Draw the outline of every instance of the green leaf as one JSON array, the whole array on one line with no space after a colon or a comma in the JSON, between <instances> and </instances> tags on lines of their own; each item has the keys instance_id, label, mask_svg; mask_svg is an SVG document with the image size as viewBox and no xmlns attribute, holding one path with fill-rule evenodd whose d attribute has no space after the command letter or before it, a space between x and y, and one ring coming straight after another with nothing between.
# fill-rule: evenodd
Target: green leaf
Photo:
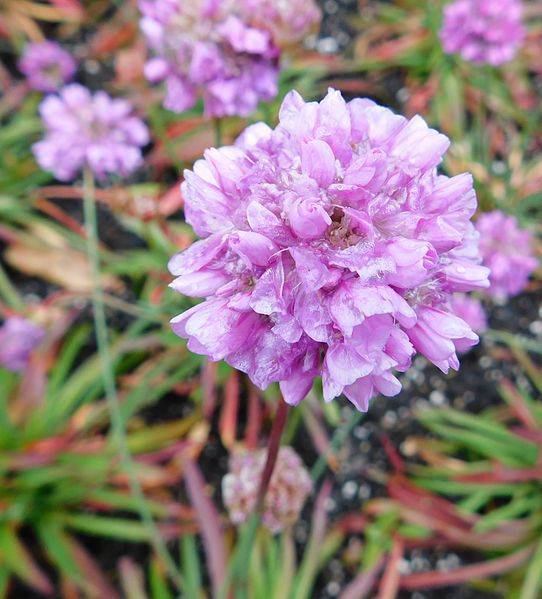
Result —
<instances>
[{"instance_id":1,"label":"green leaf","mask_svg":"<svg viewBox=\"0 0 542 599\"><path fill-rule=\"evenodd\" d=\"M0 566L4 566L19 578L31 587L44 594L51 594L53 589L49 580L34 561L24 546L19 540L13 528L8 525L0 526Z\"/></svg>"},{"instance_id":2,"label":"green leaf","mask_svg":"<svg viewBox=\"0 0 542 599\"><path fill-rule=\"evenodd\" d=\"M202 587L201 568L197 547L195 535L188 534L184 534L181 538L180 544L181 570L185 584L184 590L187 597L196 597L200 596Z\"/></svg>"},{"instance_id":3,"label":"green leaf","mask_svg":"<svg viewBox=\"0 0 542 599\"><path fill-rule=\"evenodd\" d=\"M166 578L162 569L159 565L156 559L152 559L150 566L150 590L152 599L173 599L173 596L169 590ZM185 596L197 598L199 594L189 594L186 590Z\"/></svg>"},{"instance_id":4,"label":"green leaf","mask_svg":"<svg viewBox=\"0 0 542 599\"><path fill-rule=\"evenodd\" d=\"M57 519L50 518L39 521L36 525L36 530L42 544L51 560L63 574L77 584L81 585L84 580L82 574L72 553L69 538L64 531L62 522Z\"/></svg>"},{"instance_id":5,"label":"green leaf","mask_svg":"<svg viewBox=\"0 0 542 599\"><path fill-rule=\"evenodd\" d=\"M140 522L128 519L103 517L99 516L83 514L67 514L62 517L64 523L71 528L90 535L99 536L130 542L146 542L150 540L148 530Z\"/></svg>"},{"instance_id":6,"label":"green leaf","mask_svg":"<svg viewBox=\"0 0 542 599\"><path fill-rule=\"evenodd\" d=\"M539 543L535 553L528 567L519 599L539 599L542 594L542 539Z\"/></svg>"}]
</instances>

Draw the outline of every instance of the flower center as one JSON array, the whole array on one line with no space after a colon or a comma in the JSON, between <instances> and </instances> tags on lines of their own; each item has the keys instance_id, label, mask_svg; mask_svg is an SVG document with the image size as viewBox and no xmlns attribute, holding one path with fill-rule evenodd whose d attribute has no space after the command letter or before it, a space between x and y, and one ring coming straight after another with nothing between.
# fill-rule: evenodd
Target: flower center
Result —
<instances>
[{"instance_id":1,"label":"flower center","mask_svg":"<svg viewBox=\"0 0 542 599\"><path fill-rule=\"evenodd\" d=\"M352 229L349 218L340 207L335 207L331 215L332 223L329 228L327 234L330 243L334 246L343 249L357 244L362 240L364 236L358 234Z\"/></svg>"}]
</instances>

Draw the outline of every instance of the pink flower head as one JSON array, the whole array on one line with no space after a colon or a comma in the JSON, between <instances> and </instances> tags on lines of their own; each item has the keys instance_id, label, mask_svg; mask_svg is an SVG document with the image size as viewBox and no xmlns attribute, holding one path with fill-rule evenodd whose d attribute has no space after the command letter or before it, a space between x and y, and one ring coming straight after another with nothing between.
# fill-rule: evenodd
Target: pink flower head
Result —
<instances>
[{"instance_id":1,"label":"pink flower head","mask_svg":"<svg viewBox=\"0 0 542 599\"><path fill-rule=\"evenodd\" d=\"M453 295L452 302L452 308L456 315L466 322L477 334L481 334L487 330L487 316L480 300L467 294L458 293Z\"/></svg>"},{"instance_id":2,"label":"pink flower head","mask_svg":"<svg viewBox=\"0 0 542 599\"><path fill-rule=\"evenodd\" d=\"M31 353L43 340L45 336L45 332L42 328L30 321L21 317L16 316L8 318L0 328L0 365L9 370L16 372L24 370L28 363Z\"/></svg>"},{"instance_id":3,"label":"pink flower head","mask_svg":"<svg viewBox=\"0 0 542 599\"><path fill-rule=\"evenodd\" d=\"M93 95L87 88L77 84L72 84L61 90L60 94L46 97L40 105L40 114L46 130L45 139L33 145L33 152L40 166L45 170L51 171L60 181L69 181L74 179L82 168L89 167L99 179L103 179L108 175L128 176L142 164L141 147L149 143L149 132L143 121L133 114L133 108L128 101L121 99L114 99L101 90Z\"/></svg>"},{"instance_id":4,"label":"pink flower head","mask_svg":"<svg viewBox=\"0 0 542 599\"><path fill-rule=\"evenodd\" d=\"M175 112L182 112L194 106L199 96L203 96L206 116L220 117L236 115L248 116L261 100L270 100L277 95L278 61L279 52L268 31L250 26L238 6L240 2L208 0L139 0L139 6L142 13L141 28L155 57L148 61L145 68L146 77L153 83L165 82L166 90L165 107Z\"/></svg>"},{"instance_id":5,"label":"pink flower head","mask_svg":"<svg viewBox=\"0 0 542 599\"><path fill-rule=\"evenodd\" d=\"M470 174L450 178L438 174L437 168L450 143L446 137L429 128L420 116L408 120L364 98L346 103L339 92L331 90L321 103L305 103L297 92L290 92L281 107L279 124L274 131L262 123L249 127L234 146L208 150L192 171L186 171L183 186L186 219L202 239L170 261L174 290L206 300L172 320L173 331L188 340L188 348L244 371L261 389L278 380L286 402L296 405L308 393L316 376L322 376L326 402L343 393L361 410L367 409L369 399L379 393L392 397L402 389L393 372L408 370L414 351L419 351L445 371L458 367L456 352L479 341L468 325L454 314L450 304L452 293L487 288L488 270L479 265L476 234L470 221L477 204Z\"/></svg>"},{"instance_id":6,"label":"pink flower head","mask_svg":"<svg viewBox=\"0 0 542 599\"><path fill-rule=\"evenodd\" d=\"M444 22L440 34L444 50L450 54L459 53L465 60L478 64L488 64L497 66L512 60L523 43L525 32L522 22L522 4L520 0L456 0L444 8Z\"/></svg>"},{"instance_id":7,"label":"pink flower head","mask_svg":"<svg viewBox=\"0 0 542 599\"><path fill-rule=\"evenodd\" d=\"M74 59L69 53L62 49L58 43L51 41L47 41L39 43L31 43L26 46L24 53L18 64L20 70L25 76L31 88L43 92L55 92L72 79L77 69L77 65Z\"/></svg>"},{"instance_id":8,"label":"pink flower head","mask_svg":"<svg viewBox=\"0 0 542 599\"><path fill-rule=\"evenodd\" d=\"M507 297L519 294L526 286L530 275L538 267L538 262L533 253L533 240L531 232L520 228L515 217L507 215L497 210L492 212L483 214L477 220L476 227L480 235L480 248L484 265L490 269L490 286L488 293L496 297Z\"/></svg>"},{"instance_id":9,"label":"pink flower head","mask_svg":"<svg viewBox=\"0 0 542 599\"><path fill-rule=\"evenodd\" d=\"M280 448L264 503L263 523L274 535L296 522L307 498L312 491L312 481L299 456L291 447L285 446ZM231 455L229 473L223 478L222 485L223 500L229 512L231 521L237 525L244 523L253 512L256 504L260 482L266 459L266 450L262 450L255 452L239 452Z\"/></svg>"}]
</instances>

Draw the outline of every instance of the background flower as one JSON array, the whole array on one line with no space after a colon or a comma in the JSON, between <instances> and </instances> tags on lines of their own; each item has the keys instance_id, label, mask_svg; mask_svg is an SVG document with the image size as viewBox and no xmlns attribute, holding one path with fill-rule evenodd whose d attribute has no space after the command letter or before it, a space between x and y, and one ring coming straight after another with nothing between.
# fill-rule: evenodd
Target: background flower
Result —
<instances>
[{"instance_id":1,"label":"background flower","mask_svg":"<svg viewBox=\"0 0 542 599\"><path fill-rule=\"evenodd\" d=\"M52 171L58 180L67 181L74 179L82 168L89 167L99 179L103 179L108 175L128 176L142 164L141 147L149 143L149 132L143 121L133 114L133 109L130 103L122 99L114 99L102 91L93 94L83 86L74 83L64 88L58 96L52 95L44 99L40 106L40 113L46 132L44 139L33 146L33 152L40 166L45 170Z\"/></svg>"},{"instance_id":2,"label":"background flower","mask_svg":"<svg viewBox=\"0 0 542 599\"><path fill-rule=\"evenodd\" d=\"M244 0L245 9L248 18L252 18L260 27L267 28L272 32L274 40L278 45L291 44L301 41L321 19L321 11L314 0Z\"/></svg>"},{"instance_id":3,"label":"background flower","mask_svg":"<svg viewBox=\"0 0 542 599\"><path fill-rule=\"evenodd\" d=\"M478 299L465 294L454 294L452 301L452 306L455 314L465 321L471 327L473 331L479 334L483 333L487 328L487 317L481 301Z\"/></svg>"},{"instance_id":4,"label":"background flower","mask_svg":"<svg viewBox=\"0 0 542 599\"><path fill-rule=\"evenodd\" d=\"M0 328L0 364L7 369L15 372L25 370L32 351L42 342L45 336L45 331L41 327L22 317L15 316L7 319Z\"/></svg>"},{"instance_id":5,"label":"background flower","mask_svg":"<svg viewBox=\"0 0 542 599\"><path fill-rule=\"evenodd\" d=\"M520 0L456 0L444 8L444 20L440 35L445 52L452 54L458 53L466 60L479 64L488 64L497 66L512 60L523 42L525 35L522 19L522 4Z\"/></svg>"},{"instance_id":6,"label":"background flower","mask_svg":"<svg viewBox=\"0 0 542 599\"><path fill-rule=\"evenodd\" d=\"M182 112L194 106L199 96L203 97L206 115L217 117L237 115L248 116L261 100L271 100L277 94L278 62L279 52L268 30L250 26L245 19L241 4L237 2L217 2L213 0L196 0L186 3L176 0L139 0L139 6L143 16L140 25L149 46L155 55L146 65L145 74L150 81L156 83L164 81L166 88L165 107L175 112Z\"/></svg>"},{"instance_id":7,"label":"background flower","mask_svg":"<svg viewBox=\"0 0 542 599\"><path fill-rule=\"evenodd\" d=\"M498 297L506 297L518 294L526 287L529 277L539 264L533 253L533 239L530 231L520 228L517 219L498 210L492 212L483 214L477 220L476 227L480 235L480 248L483 258L483 263L491 270L489 294Z\"/></svg>"},{"instance_id":8,"label":"background flower","mask_svg":"<svg viewBox=\"0 0 542 599\"><path fill-rule=\"evenodd\" d=\"M57 43L52 41L46 41L38 43L31 43L26 46L24 53L18 64L19 68L26 78L30 86L37 91L46 92L55 92L72 79L77 69L77 64L74 58Z\"/></svg>"}]
</instances>

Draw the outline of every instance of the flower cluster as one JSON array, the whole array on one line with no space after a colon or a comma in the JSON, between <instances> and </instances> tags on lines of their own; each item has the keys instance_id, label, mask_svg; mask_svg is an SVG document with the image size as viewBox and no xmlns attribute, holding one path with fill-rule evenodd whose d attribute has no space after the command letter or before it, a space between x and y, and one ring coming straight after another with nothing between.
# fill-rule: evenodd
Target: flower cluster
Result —
<instances>
[{"instance_id":1,"label":"flower cluster","mask_svg":"<svg viewBox=\"0 0 542 599\"><path fill-rule=\"evenodd\" d=\"M131 104L124 99L114 99L101 90L93 95L87 88L77 84L71 84L61 90L60 94L46 97L40 105L40 112L46 131L45 139L33 145L33 152L40 166L45 170L52 171L58 180L65 181L73 180L82 168L89 167L99 179L103 179L109 174L124 176L131 174L142 162L141 147L149 143L149 132L144 122L134 115Z\"/></svg>"},{"instance_id":2,"label":"flower cluster","mask_svg":"<svg viewBox=\"0 0 542 599\"><path fill-rule=\"evenodd\" d=\"M305 9L292 16L291 11L300 3L275 3L268 0L193 0L187 3L180 0L139 0L139 6L142 13L141 28L154 55L145 66L146 77L153 83L165 82L166 90L165 107L176 112L182 112L194 106L199 96L203 96L206 115L216 117L237 115L248 116L261 100L270 100L277 95L278 64L280 52L273 35L274 30L284 32L284 36L303 35L311 19L317 18L312 2L308 2L309 10ZM281 25L286 18L290 29L284 29Z\"/></svg>"},{"instance_id":3,"label":"flower cluster","mask_svg":"<svg viewBox=\"0 0 542 599\"><path fill-rule=\"evenodd\" d=\"M285 446L280 448L275 466L264 501L263 523L273 533L277 533L296 522L307 498L312 491L312 481L300 458L291 447ZM266 459L266 450L254 452L238 452L231 455L229 473L223 478L222 485L223 500L229 512L231 521L236 525L244 523L253 512L256 504L260 482Z\"/></svg>"},{"instance_id":4,"label":"flower cluster","mask_svg":"<svg viewBox=\"0 0 542 599\"><path fill-rule=\"evenodd\" d=\"M24 370L28 363L31 353L43 340L45 336L45 332L41 327L30 321L21 317L15 316L7 319L0 328L0 364L7 369L16 372Z\"/></svg>"},{"instance_id":5,"label":"flower cluster","mask_svg":"<svg viewBox=\"0 0 542 599\"><path fill-rule=\"evenodd\" d=\"M520 0L457 0L445 7L443 26L441 30L441 39L445 52L452 54L458 53L466 60L478 64L488 64L497 66L512 60L523 42L525 33L522 21L522 4Z\"/></svg>"},{"instance_id":6,"label":"flower cluster","mask_svg":"<svg viewBox=\"0 0 542 599\"><path fill-rule=\"evenodd\" d=\"M346 103L339 92L331 90L321 103L305 103L297 92L290 92L281 108L279 125L274 131L261 123L249 127L234 146L208 150L192 171L186 171L183 186L186 220L203 239L170 260L174 289L183 294L207 299L171 321L174 332L188 340L188 348L246 372L261 389L278 380L285 400L296 405L308 393L316 376L322 375L324 397L327 402L343 393L361 410L367 410L369 399L377 394L396 395L402 387L392 371L406 371L416 350L445 372L459 366L456 352L477 344L478 338L467 324L453 313L451 294L487 288L488 270L479 264L476 233L470 220L477 204L470 174L449 178L436 172L449 143L448 138L429 128L420 116L408 120L364 98Z\"/></svg>"},{"instance_id":7,"label":"flower cluster","mask_svg":"<svg viewBox=\"0 0 542 599\"><path fill-rule=\"evenodd\" d=\"M20 71L24 74L27 79L28 83L32 89L43 92L55 92L72 79L77 69L77 64L73 58L69 53L62 49L58 43L51 41L46 41L39 43L32 43L28 44L18 64Z\"/></svg>"},{"instance_id":8,"label":"flower cluster","mask_svg":"<svg viewBox=\"0 0 542 599\"><path fill-rule=\"evenodd\" d=\"M483 263L491 270L489 294L495 297L504 298L518 294L524 289L531 274L538 266L538 261L533 254L533 239L530 231L520 228L515 217L507 215L497 210L492 212L483 214L477 220L476 227L480 235L480 249L483 259Z\"/></svg>"}]
</instances>

